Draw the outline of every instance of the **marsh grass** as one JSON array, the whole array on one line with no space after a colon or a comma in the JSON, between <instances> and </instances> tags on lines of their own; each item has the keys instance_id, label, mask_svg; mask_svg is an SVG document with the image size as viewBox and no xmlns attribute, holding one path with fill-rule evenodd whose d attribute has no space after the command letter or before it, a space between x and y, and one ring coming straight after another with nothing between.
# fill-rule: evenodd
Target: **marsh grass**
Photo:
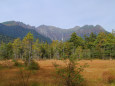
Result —
<instances>
[{"instance_id":1,"label":"marsh grass","mask_svg":"<svg viewBox=\"0 0 115 86\"><path fill-rule=\"evenodd\" d=\"M89 67L84 70L82 74L86 81L83 83L87 84L82 86L115 86L115 85L114 81L110 83L108 82L104 82L107 80L103 80L106 78L103 79L103 73L107 71L107 72L111 72L109 73L113 75L115 74L115 60L91 60L93 61L87 60L83 60L79 61L79 64L82 65L85 63L88 63ZM31 70L31 73L29 77L28 82L30 86L32 85L33 86L64 86L62 81L61 81L59 76L53 71L55 71L55 67L52 64L52 62L55 62L63 67L65 67L66 66L64 62L61 60L43 60L37 61L36 59L36 62L38 62L40 66L40 70ZM9 60L7 61L3 61L5 60L1 61L0 62L0 67L1 65L0 72L0 86L18 86L21 84L18 82L22 82L23 81L19 79L21 78L20 76L21 74L26 77L24 79L26 82L27 78L25 74L30 72L28 71L30 70L27 70L23 67L15 67L13 62ZM24 72L20 74L20 68L22 68L22 72ZM8 65L4 62L10 62L7 64L11 65L8 67ZM19 62L21 62L20 60Z\"/></svg>"}]
</instances>

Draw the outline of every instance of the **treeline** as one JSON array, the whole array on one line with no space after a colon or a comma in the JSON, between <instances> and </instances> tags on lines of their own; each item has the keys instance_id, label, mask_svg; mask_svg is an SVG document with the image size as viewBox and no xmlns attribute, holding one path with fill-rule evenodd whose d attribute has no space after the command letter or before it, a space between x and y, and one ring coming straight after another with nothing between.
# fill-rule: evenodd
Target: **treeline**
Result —
<instances>
[{"instance_id":1,"label":"treeline","mask_svg":"<svg viewBox=\"0 0 115 86\"><path fill-rule=\"evenodd\" d=\"M15 38L4 35L0 34L0 44L3 40L3 42L8 43L13 41L14 39Z\"/></svg>"},{"instance_id":2,"label":"treeline","mask_svg":"<svg viewBox=\"0 0 115 86\"><path fill-rule=\"evenodd\" d=\"M7 43L1 42L0 47L0 59L19 59L17 58L25 59L29 61L33 58L38 59L53 59L53 58L57 59L70 58L68 57L72 56L79 59L95 59L93 58L102 59L114 59L115 57L115 38L113 34L109 33L109 34L102 32L101 32L97 35L96 35L92 33L88 36L85 35L83 40L81 37L80 37L75 33L72 34L69 40L65 42L61 41L60 42L56 40L57 41L52 41L51 45L46 42L40 42L38 38L35 42L34 39L33 34L29 33L22 39L24 40L18 39L20 38L15 39L12 43Z\"/></svg>"}]
</instances>

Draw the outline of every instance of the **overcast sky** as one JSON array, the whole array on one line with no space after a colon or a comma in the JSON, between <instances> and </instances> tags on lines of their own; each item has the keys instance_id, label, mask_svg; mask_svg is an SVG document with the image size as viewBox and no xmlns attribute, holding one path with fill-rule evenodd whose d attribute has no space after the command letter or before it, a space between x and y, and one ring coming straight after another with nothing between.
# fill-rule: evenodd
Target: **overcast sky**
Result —
<instances>
[{"instance_id":1,"label":"overcast sky","mask_svg":"<svg viewBox=\"0 0 115 86\"><path fill-rule=\"evenodd\" d=\"M112 29L115 29L115 0L0 0L0 22L8 21L12 20L24 22L24 23L29 24L33 26L37 26L42 25L42 24L55 26L66 29L71 28L77 26L82 26L87 24L90 25L96 25L98 24L104 27L106 30L111 32Z\"/></svg>"}]
</instances>

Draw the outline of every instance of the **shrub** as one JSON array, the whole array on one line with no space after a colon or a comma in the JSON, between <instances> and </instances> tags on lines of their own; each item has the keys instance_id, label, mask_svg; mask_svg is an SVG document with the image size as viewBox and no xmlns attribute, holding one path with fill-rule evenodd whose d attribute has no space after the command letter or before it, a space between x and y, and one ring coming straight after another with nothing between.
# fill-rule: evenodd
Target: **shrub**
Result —
<instances>
[{"instance_id":1,"label":"shrub","mask_svg":"<svg viewBox=\"0 0 115 86\"><path fill-rule=\"evenodd\" d=\"M31 83L30 86L41 86L39 83L34 81L34 82Z\"/></svg>"},{"instance_id":2,"label":"shrub","mask_svg":"<svg viewBox=\"0 0 115 86\"><path fill-rule=\"evenodd\" d=\"M33 60L32 60L28 67L28 69L33 70L39 70L40 68L39 64Z\"/></svg>"},{"instance_id":3,"label":"shrub","mask_svg":"<svg viewBox=\"0 0 115 86\"><path fill-rule=\"evenodd\" d=\"M83 75L82 77L81 72L83 72L84 68L87 67L87 64L86 64L82 66L78 65L79 64L75 62L77 61L73 58L71 57L68 59L70 60L65 63L66 66L64 67L59 67L58 65L54 64L54 66L55 66L57 71L56 71L58 75L60 78L60 79L65 86L80 86L81 84L84 80Z\"/></svg>"},{"instance_id":4,"label":"shrub","mask_svg":"<svg viewBox=\"0 0 115 86\"><path fill-rule=\"evenodd\" d=\"M14 66L18 67L22 67L23 66L22 63L18 62L19 61L14 60Z\"/></svg>"},{"instance_id":5,"label":"shrub","mask_svg":"<svg viewBox=\"0 0 115 86\"><path fill-rule=\"evenodd\" d=\"M115 75L108 71L104 71L106 72L103 72L102 77L104 82L109 83L113 83L115 80Z\"/></svg>"},{"instance_id":6,"label":"shrub","mask_svg":"<svg viewBox=\"0 0 115 86\"><path fill-rule=\"evenodd\" d=\"M30 85L30 80L32 72L31 73L31 69L30 71L26 71L26 70L20 68L16 75L10 78L9 85L6 86L30 86L29 83Z\"/></svg>"}]
</instances>

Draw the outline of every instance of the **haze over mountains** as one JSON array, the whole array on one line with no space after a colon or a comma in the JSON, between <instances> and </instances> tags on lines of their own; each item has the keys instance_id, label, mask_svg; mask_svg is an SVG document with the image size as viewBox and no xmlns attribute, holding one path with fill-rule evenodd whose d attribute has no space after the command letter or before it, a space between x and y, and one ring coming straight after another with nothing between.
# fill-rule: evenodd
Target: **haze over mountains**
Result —
<instances>
[{"instance_id":1,"label":"haze over mountains","mask_svg":"<svg viewBox=\"0 0 115 86\"><path fill-rule=\"evenodd\" d=\"M28 25L25 24L21 22L11 21L6 21L8 22L4 22L0 24L0 34L2 34L7 36L16 38L18 37L22 39L25 35L29 32L33 33L35 38L39 38L39 39L44 41L51 42L51 40L59 40L59 41L63 39L65 41L69 39L71 34L74 32L76 32L78 36L84 37L85 34L88 35L92 32L95 34L98 34L100 32L106 32L104 28L99 25L94 26L92 25L85 25L81 27L80 26L76 26L72 28L68 29L64 29L53 26L42 25L37 27L32 26Z\"/></svg>"}]
</instances>

